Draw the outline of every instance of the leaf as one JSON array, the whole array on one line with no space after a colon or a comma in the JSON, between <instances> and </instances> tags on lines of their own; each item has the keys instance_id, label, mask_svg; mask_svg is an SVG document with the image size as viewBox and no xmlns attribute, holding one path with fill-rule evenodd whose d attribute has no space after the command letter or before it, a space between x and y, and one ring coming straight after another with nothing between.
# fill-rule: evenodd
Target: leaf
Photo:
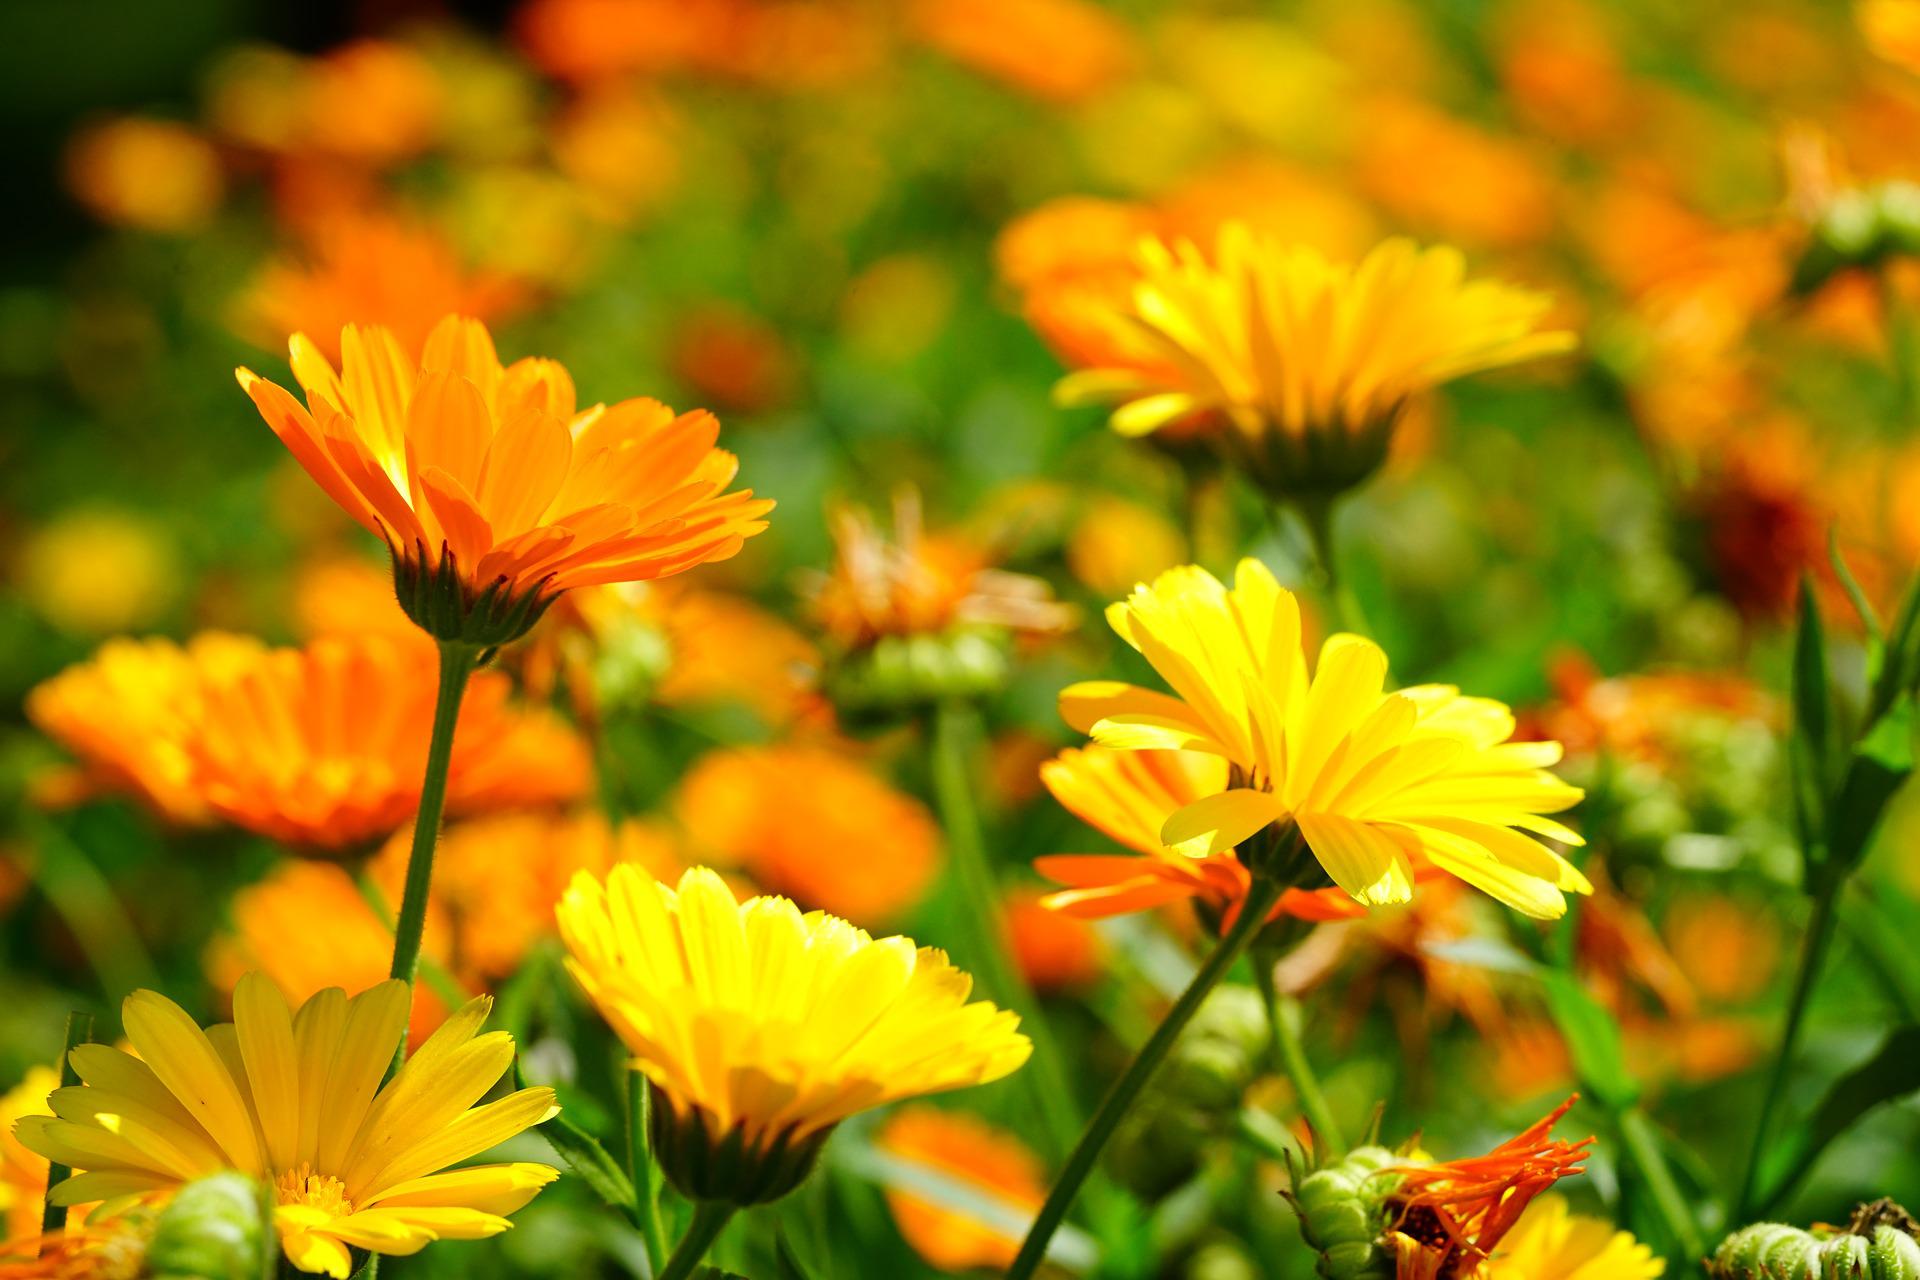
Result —
<instances>
[{"instance_id":1,"label":"leaf","mask_svg":"<svg viewBox=\"0 0 1920 1280\"><path fill-rule=\"evenodd\" d=\"M1764 1208L1771 1208L1795 1188L1831 1143L1876 1107L1920 1091L1920 1023L1898 1028L1885 1039L1873 1056L1833 1084L1812 1116L1793 1139L1776 1150L1786 1152L1769 1161L1775 1182L1762 1203Z\"/></svg>"},{"instance_id":2,"label":"leaf","mask_svg":"<svg viewBox=\"0 0 1920 1280\"><path fill-rule=\"evenodd\" d=\"M631 1215L637 1212L638 1201L632 1184L615 1160L594 1137L573 1123L562 1112L540 1125L540 1132L567 1164L573 1173L587 1183L604 1202ZM516 1061L514 1072L517 1087L524 1088L526 1084Z\"/></svg>"},{"instance_id":3,"label":"leaf","mask_svg":"<svg viewBox=\"0 0 1920 1280\"><path fill-rule=\"evenodd\" d=\"M1882 644L1870 650L1869 680L1871 687L1869 715L1876 718L1887 710L1899 694L1910 691L1913 651L1916 629L1920 627L1920 577L1916 577L1909 588L1893 626Z\"/></svg>"},{"instance_id":4,"label":"leaf","mask_svg":"<svg viewBox=\"0 0 1920 1280\"><path fill-rule=\"evenodd\" d=\"M1876 652L1882 650L1883 640L1880 618L1856 579L1840 550L1837 523L1829 528L1828 546L1829 560L1836 576L1860 620L1872 646Z\"/></svg>"},{"instance_id":5,"label":"leaf","mask_svg":"<svg viewBox=\"0 0 1920 1280\"><path fill-rule=\"evenodd\" d=\"M1851 869L1863 855L1887 805L1914 771L1915 704L1911 694L1901 693L1854 748L1831 817L1827 836L1828 864L1833 871L1842 874Z\"/></svg>"},{"instance_id":6,"label":"leaf","mask_svg":"<svg viewBox=\"0 0 1920 1280\"><path fill-rule=\"evenodd\" d=\"M1793 721L1790 743L1796 816L1803 844L1810 858L1815 857L1815 836L1824 829L1825 804L1832 778L1831 743L1832 732L1829 678L1822 624L1810 580L1803 575L1800 585L1798 624L1795 638L1791 685Z\"/></svg>"},{"instance_id":7,"label":"leaf","mask_svg":"<svg viewBox=\"0 0 1920 1280\"><path fill-rule=\"evenodd\" d=\"M1641 1091L1627 1068L1620 1031L1613 1017L1566 972L1542 971L1541 978L1549 1011L1567 1042L1577 1077L1585 1091L1610 1111L1620 1112L1634 1105Z\"/></svg>"}]
</instances>

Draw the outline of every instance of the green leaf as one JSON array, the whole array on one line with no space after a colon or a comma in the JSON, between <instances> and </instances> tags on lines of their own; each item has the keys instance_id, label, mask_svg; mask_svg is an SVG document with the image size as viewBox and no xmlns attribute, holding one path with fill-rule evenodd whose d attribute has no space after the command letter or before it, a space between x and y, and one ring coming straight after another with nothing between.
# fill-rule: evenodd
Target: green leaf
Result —
<instances>
[{"instance_id":1,"label":"green leaf","mask_svg":"<svg viewBox=\"0 0 1920 1280\"><path fill-rule=\"evenodd\" d=\"M1790 746L1796 816L1803 844L1810 858L1816 857L1816 836L1825 830L1825 805L1833 775L1831 697L1823 628L1810 579L1803 575L1800 585L1798 625L1795 639L1791 687L1793 718Z\"/></svg>"},{"instance_id":2,"label":"green leaf","mask_svg":"<svg viewBox=\"0 0 1920 1280\"><path fill-rule=\"evenodd\" d=\"M1828 542L1829 559L1836 576L1861 621L1872 647L1878 652L1883 646L1881 623L1877 613L1856 579L1840 550L1837 524L1830 527Z\"/></svg>"},{"instance_id":3,"label":"green leaf","mask_svg":"<svg viewBox=\"0 0 1920 1280\"><path fill-rule=\"evenodd\" d=\"M1915 706L1912 694L1901 693L1854 748L1830 820L1826 843L1829 867L1840 875L1853 868L1863 855L1887 805L1912 774L1915 766L1914 738Z\"/></svg>"},{"instance_id":4,"label":"green leaf","mask_svg":"<svg viewBox=\"0 0 1920 1280\"><path fill-rule=\"evenodd\" d=\"M1916 577L1910 586L1894 623L1883 644L1870 650L1869 678L1872 694L1868 709L1870 718L1876 718L1887 710L1900 693L1911 692L1913 657L1916 632L1920 630L1920 577Z\"/></svg>"},{"instance_id":5,"label":"green leaf","mask_svg":"<svg viewBox=\"0 0 1920 1280\"><path fill-rule=\"evenodd\" d=\"M1606 1109L1618 1113L1634 1105L1641 1091L1626 1066L1621 1035L1615 1019L1566 972L1542 971L1541 978L1548 1009L1567 1043L1580 1086Z\"/></svg>"},{"instance_id":6,"label":"green leaf","mask_svg":"<svg viewBox=\"0 0 1920 1280\"><path fill-rule=\"evenodd\" d=\"M1793 1190L1811 1169L1828 1146L1861 1118L1879 1106L1920 1091L1920 1024L1904 1026L1890 1034L1872 1057L1834 1083L1812 1116L1789 1141L1782 1143L1769 1161L1771 1188L1761 1205L1769 1210Z\"/></svg>"},{"instance_id":7,"label":"green leaf","mask_svg":"<svg viewBox=\"0 0 1920 1280\"><path fill-rule=\"evenodd\" d=\"M604 1202L631 1215L637 1212L638 1201L632 1184L615 1160L594 1137L573 1123L562 1112L540 1125L540 1132L567 1164L571 1171L589 1185ZM525 1088L526 1083L517 1061L514 1067L516 1087Z\"/></svg>"}]
</instances>

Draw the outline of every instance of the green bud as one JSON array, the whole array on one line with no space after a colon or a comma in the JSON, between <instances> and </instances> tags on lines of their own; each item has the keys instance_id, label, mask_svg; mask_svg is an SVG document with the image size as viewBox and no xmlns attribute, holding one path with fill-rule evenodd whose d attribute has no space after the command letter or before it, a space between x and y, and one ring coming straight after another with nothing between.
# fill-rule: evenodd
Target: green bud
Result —
<instances>
[{"instance_id":1,"label":"green bud","mask_svg":"<svg viewBox=\"0 0 1920 1280\"><path fill-rule=\"evenodd\" d=\"M1778 1223L1760 1223L1738 1230L1724 1240L1706 1266L1712 1280L1920 1280L1920 1225L1894 1202L1883 1200L1859 1207L1847 1228L1816 1227L1810 1231Z\"/></svg>"},{"instance_id":2,"label":"green bud","mask_svg":"<svg viewBox=\"0 0 1920 1280\"><path fill-rule=\"evenodd\" d=\"M971 699L998 691L1010 672L1005 639L997 633L961 625L937 634L883 637L870 645L838 656L829 662L824 678L825 691L841 711L856 719L877 719L909 714L948 699Z\"/></svg>"},{"instance_id":3,"label":"green bud","mask_svg":"<svg viewBox=\"0 0 1920 1280\"><path fill-rule=\"evenodd\" d=\"M1326 1280L1391 1280L1396 1268L1392 1250L1386 1246L1386 1200L1401 1182L1397 1176L1385 1172L1404 1158L1385 1148L1368 1145L1299 1179L1289 1198L1299 1215L1303 1238L1321 1255L1315 1272Z\"/></svg>"},{"instance_id":4,"label":"green bud","mask_svg":"<svg viewBox=\"0 0 1920 1280\"><path fill-rule=\"evenodd\" d=\"M234 1170L203 1177L183 1186L159 1215L147 1255L147 1273L159 1280L184 1280L189 1276L208 1280L255 1280L272 1271L269 1265L278 1254L278 1236L271 1227L266 1186Z\"/></svg>"}]
</instances>

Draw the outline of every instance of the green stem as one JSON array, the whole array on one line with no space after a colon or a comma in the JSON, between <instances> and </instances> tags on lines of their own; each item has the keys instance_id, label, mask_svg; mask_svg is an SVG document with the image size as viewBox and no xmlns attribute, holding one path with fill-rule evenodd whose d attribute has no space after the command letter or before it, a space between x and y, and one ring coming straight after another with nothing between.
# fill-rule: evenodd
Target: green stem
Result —
<instances>
[{"instance_id":1,"label":"green stem","mask_svg":"<svg viewBox=\"0 0 1920 1280\"><path fill-rule=\"evenodd\" d=\"M1301 516L1314 552L1321 591L1330 611L1333 623L1342 630L1364 635L1369 633L1366 622L1352 593L1340 574L1334 534L1334 516L1338 499L1337 495L1311 494L1295 497L1294 505Z\"/></svg>"},{"instance_id":2,"label":"green stem","mask_svg":"<svg viewBox=\"0 0 1920 1280\"><path fill-rule=\"evenodd\" d=\"M1260 929L1285 887L1270 877L1256 877L1237 919L1121 1077L1113 1084L1052 1187L1006 1276L1007 1280L1028 1280L1040 1265L1051 1238L1115 1129L1208 995L1230 969Z\"/></svg>"},{"instance_id":3,"label":"green stem","mask_svg":"<svg viewBox=\"0 0 1920 1280\"><path fill-rule=\"evenodd\" d=\"M1637 1105L1618 1113L1617 1120L1623 1147L1641 1175L1663 1220L1687 1257L1697 1259L1705 1256L1707 1245L1700 1235L1698 1225L1668 1166L1660 1147L1660 1141L1647 1114Z\"/></svg>"},{"instance_id":4,"label":"green stem","mask_svg":"<svg viewBox=\"0 0 1920 1280\"><path fill-rule=\"evenodd\" d=\"M472 646L442 640L439 645L439 681L431 737L418 810L416 814L400 912L395 927L395 940L391 976L412 983L416 974L428 902L434 856L444 804L456 725L465 688L477 663L478 653Z\"/></svg>"},{"instance_id":5,"label":"green stem","mask_svg":"<svg viewBox=\"0 0 1920 1280\"><path fill-rule=\"evenodd\" d=\"M1747 1222L1755 1203L1759 1173L1764 1160L1774 1115L1778 1107L1811 997L1833 937L1836 919L1836 902L1843 879L1831 876L1815 892L1812 912L1788 1009L1787 1021L1770 1070L1733 1219L1735 1223Z\"/></svg>"},{"instance_id":6,"label":"green stem","mask_svg":"<svg viewBox=\"0 0 1920 1280\"><path fill-rule=\"evenodd\" d=\"M934 712L933 782L961 908L970 937L970 960L988 996L1018 1013L1035 1049L1023 1077L1035 1093L1035 1109L1050 1132L1056 1153L1067 1150L1076 1136L1079 1115L1057 1051L1031 989L1009 958L998 886L986 855L969 763L970 747L976 736L976 718L970 705L944 701Z\"/></svg>"},{"instance_id":7,"label":"green stem","mask_svg":"<svg viewBox=\"0 0 1920 1280\"><path fill-rule=\"evenodd\" d=\"M1272 1035L1275 1064L1292 1083L1300 1109L1313 1132L1315 1143L1328 1158L1338 1158L1346 1154L1346 1147L1336 1120L1308 1060L1300 1033L1302 1014L1298 1001L1278 994L1274 979L1274 957L1257 950L1253 959L1255 981L1265 1006Z\"/></svg>"},{"instance_id":8,"label":"green stem","mask_svg":"<svg viewBox=\"0 0 1920 1280\"><path fill-rule=\"evenodd\" d=\"M628 1129L627 1134L627 1173L636 1193L639 1222L651 1269L657 1275L667 1254L665 1235L659 1208L660 1171L651 1157L649 1145L651 1092L642 1073L628 1068L627 1075Z\"/></svg>"},{"instance_id":9,"label":"green stem","mask_svg":"<svg viewBox=\"0 0 1920 1280\"><path fill-rule=\"evenodd\" d=\"M735 1206L723 1201L701 1201L696 1203L692 1219L684 1236L658 1276L658 1280L686 1280L701 1262L735 1211Z\"/></svg>"},{"instance_id":10,"label":"green stem","mask_svg":"<svg viewBox=\"0 0 1920 1280\"><path fill-rule=\"evenodd\" d=\"M61 1057L59 1079L61 1087L70 1087L81 1083L71 1059L71 1052L76 1046L91 1042L93 1023L91 1015L75 1011L68 1014L63 1050ZM42 1236L51 1236L64 1230L68 1214L67 1206L53 1203L52 1192L72 1173L69 1166L50 1162L42 1220Z\"/></svg>"},{"instance_id":11,"label":"green stem","mask_svg":"<svg viewBox=\"0 0 1920 1280\"><path fill-rule=\"evenodd\" d=\"M111 1002L138 988L156 988L160 985L153 962L141 942L138 931L106 875L60 825L31 808L21 818L41 853L34 866L35 879L50 905L67 926Z\"/></svg>"}]
</instances>

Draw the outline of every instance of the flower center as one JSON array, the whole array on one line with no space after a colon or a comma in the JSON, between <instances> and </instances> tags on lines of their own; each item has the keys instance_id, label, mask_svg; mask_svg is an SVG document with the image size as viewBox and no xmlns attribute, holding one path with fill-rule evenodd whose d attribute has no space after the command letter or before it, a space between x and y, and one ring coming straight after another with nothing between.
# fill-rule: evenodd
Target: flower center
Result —
<instances>
[{"instance_id":1,"label":"flower center","mask_svg":"<svg viewBox=\"0 0 1920 1280\"><path fill-rule=\"evenodd\" d=\"M353 1204L346 1194L345 1184L339 1179L330 1175L316 1174L309 1163L304 1163L280 1174L276 1181L277 1203L281 1205L303 1205L337 1216L348 1216L354 1212Z\"/></svg>"}]
</instances>

